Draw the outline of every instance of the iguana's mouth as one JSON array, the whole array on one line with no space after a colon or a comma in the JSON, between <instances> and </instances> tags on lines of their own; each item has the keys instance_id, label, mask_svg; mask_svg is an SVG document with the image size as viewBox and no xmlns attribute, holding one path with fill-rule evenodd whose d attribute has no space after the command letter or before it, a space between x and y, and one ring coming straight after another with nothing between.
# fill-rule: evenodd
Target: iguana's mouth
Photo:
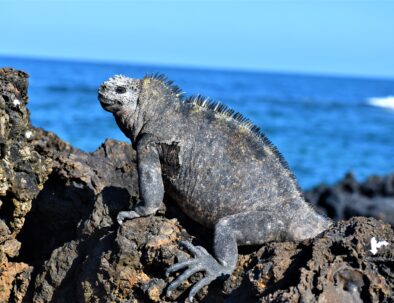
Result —
<instances>
[{"instance_id":1,"label":"iguana's mouth","mask_svg":"<svg viewBox=\"0 0 394 303\"><path fill-rule=\"evenodd\" d=\"M105 98L104 94L100 92L98 92L98 97L99 101L103 104L111 104L112 102Z\"/></svg>"},{"instance_id":2,"label":"iguana's mouth","mask_svg":"<svg viewBox=\"0 0 394 303\"><path fill-rule=\"evenodd\" d=\"M98 93L98 98L102 107L106 110L112 112L113 107L114 107L119 103L113 101L106 98L103 93L99 92Z\"/></svg>"}]
</instances>

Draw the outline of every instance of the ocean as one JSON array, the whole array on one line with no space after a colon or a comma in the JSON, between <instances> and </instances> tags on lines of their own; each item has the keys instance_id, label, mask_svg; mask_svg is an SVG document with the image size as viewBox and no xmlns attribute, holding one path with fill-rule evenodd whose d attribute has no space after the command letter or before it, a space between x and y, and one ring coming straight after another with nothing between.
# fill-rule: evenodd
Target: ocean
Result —
<instances>
[{"instance_id":1,"label":"ocean","mask_svg":"<svg viewBox=\"0 0 394 303\"><path fill-rule=\"evenodd\" d=\"M331 184L341 178L348 171L353 172L360 181L371 175L394 172L394 79L373 79L261 72L231 71L125 64L80 62L0 57L0 67L9 66L26 71L30 74L29 107L33 124L55 133L64 140L85 151L95 151L106 138L128 141L115 124L112 115L102 109L97 99L97 89L101 83L114 74L122 74L132 77L142 77L148 73L164 73L189 95L200 94L225 104L244 115L263 130L284 156L299 181L302 188L306 189L321 183Z\"/></svg>"}]
</instances>

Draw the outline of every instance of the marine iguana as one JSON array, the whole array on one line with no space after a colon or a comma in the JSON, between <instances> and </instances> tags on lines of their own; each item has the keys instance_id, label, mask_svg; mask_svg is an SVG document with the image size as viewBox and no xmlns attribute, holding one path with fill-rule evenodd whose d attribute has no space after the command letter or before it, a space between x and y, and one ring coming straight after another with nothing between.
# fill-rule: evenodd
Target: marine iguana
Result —
<instances>
[{"instance_id":1,"label":"marine iguana","mask_svg":"<svg viewBox=\"0 0 394 303\"><path fill-rule=\"evenodd\" d=\"M142 79L134 79L118 75L103 83L99 89L99 100L104 109L114 114L118 126L131 141L137 153L137 163L139 179L140 199L133 210L119 212L117 219L120 225L124 220L155 214L163 200L164 191L168 194L190 218L207 227L214 229L213 256L200 246L195 246L189 242L180 243L191 252L194 258L171 266L167 269L167 275L186 268L167 288L168 294L196 272L205 271L204 277L191 288L189 295L190 302L200 289L220 276L226 276L232 273L236 266L239 245L254 245L272 241L299 240L313 237L329 227L333 223L328 219L320 215L306 202L294 176L283 158L276 148L258 128L240 114L235 112L222 104L211 101L200 96L184 98L180 89L161 75L146 76Z\"/></svg>"}]
</instances>

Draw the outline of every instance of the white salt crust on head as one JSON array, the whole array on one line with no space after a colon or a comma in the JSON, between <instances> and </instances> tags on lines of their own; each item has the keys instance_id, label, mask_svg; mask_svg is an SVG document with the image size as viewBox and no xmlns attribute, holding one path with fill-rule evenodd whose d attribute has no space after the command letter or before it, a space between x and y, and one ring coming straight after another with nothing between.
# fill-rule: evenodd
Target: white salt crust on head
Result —
<instances>
[{"instance_id":1,"label":"white salt crust on head","mask_svg":"<svg viewBox=\"0 0 394 303\"><path fill-rule=\"evenodd\" d=\"M122 75L117 75L104 82L100 89L100 93L102 94L106 101L112 101L112 103L131 104L136 104L137 100L138 100L141 89L141 81L137 79L133 79Z\"/></svg>"}]
</instances>

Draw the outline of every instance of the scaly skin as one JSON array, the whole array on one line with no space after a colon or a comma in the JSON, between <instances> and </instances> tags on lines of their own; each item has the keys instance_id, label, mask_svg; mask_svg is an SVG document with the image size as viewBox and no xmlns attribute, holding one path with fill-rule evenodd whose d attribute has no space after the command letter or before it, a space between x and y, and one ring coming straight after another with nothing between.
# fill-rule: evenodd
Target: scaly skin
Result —
<instances>
[{"instance_id":1,"label":"scaly skin","mask_svg":"<svg viewBox=\"0 0 394 303\"><path fill-rule=\"evenodd\" d=\"M213 257L203 247L195 246L187 242L181 244L193 254L193 259L173 265L167 270L167 274L186 268L185 272L169 285L167 292L171 292L185 280L198 271L205 271L205 277L194 285L189 294L190 301L201 288L217 278L231 274L236 265L239 245L255 245L270 241L301 240L314 237L332 224L330 220L320 215L305 201L294 177L283 158L269 140L254 126L247 120L224 106L210 102L200 97L182 100L180 90L161 76L148 76L143 79L133 79L122 76L115 76L102 84L99 90L99 99L104 109L113 113L120 128L132 142L137 152L137 161L139 178L140 200L132 210L120 212L117 220L121 225L123 220L154 214L159 208L165 192L172 198L189 217L203 225L214 229Z\"/></svg>"}]
</instances>

